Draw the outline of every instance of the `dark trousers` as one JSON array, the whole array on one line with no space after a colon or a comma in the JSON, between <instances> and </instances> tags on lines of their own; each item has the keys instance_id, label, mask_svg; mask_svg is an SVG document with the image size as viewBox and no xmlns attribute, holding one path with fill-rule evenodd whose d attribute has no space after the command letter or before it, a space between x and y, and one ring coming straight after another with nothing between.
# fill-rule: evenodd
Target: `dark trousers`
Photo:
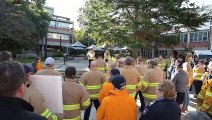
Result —
<instances>
[{"instance_id":1,"label":"dark trousers","mask_svg":"<svg viewBox=\"0 0 212 120\"><path fill-rule=\"evenodd\" d=\"M144 97L143 96L141 91L140 90L136 93L135 98L136 101L137 99L138 94L139 95L141 106L140 111L143 111L145 107Z\"/></svg>"},{"instance_id":2,"label":"dark trousers","mask_svg":"<svg viewBox=\"0 0 212 120\"><path fill-rule=\"evenodd\" d=\"M177 101L178 105L182 104L184 99L185 93L186 92L177 92L176 103Z\"/></svg>"},{"instance_id":3,"label":"dark trousers","mask_svg":"<svg viewBox=\"0 0 212 120\"><path fill-rule=\"evenodd\" d=\"M89 64L88 68L90 69L90 64L93 60L94 59L89 59Z\"/></svg>"},{"instance_id":4,"label":"dark trousers","mask_svg":"<svg viewBox=\"0 0 212 120\"><path fill-rule=\"evenodd\" d=\"M194 80L194 84L196 93L197 96L201 90L201 89L203 82L198 80Z\"/></svg>"},{"instance_id":5,"label":"dark trousers","mask_svg":"<svg viewBox=\"0 0 212 120\"><path fill-rule=\"evenodd\" d=\"M84 120L89 120L90 113L91 111L92 104L93 102L96 109L97 110L100 105L99 100L91 100L91 104L90 105L85 111L84 116Z\"/></svg>"}]
</instances>

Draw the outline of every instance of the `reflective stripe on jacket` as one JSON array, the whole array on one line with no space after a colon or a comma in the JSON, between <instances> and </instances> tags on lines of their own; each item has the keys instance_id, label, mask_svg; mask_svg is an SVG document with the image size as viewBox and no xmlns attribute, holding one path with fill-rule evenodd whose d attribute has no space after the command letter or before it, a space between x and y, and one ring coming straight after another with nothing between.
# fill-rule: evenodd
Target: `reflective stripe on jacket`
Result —
<instances>
[{"instance_id":1,"label":"reflective stripe on jacket","mask_svg":"<svg viewBox=\"0 0 212 120\"><path fill-rule=\"evenodd\" d=\"M204 66L198 67L195 66L193 70L194 71L193 74L194 80L201 80L202 82L204 75L205 71L205 67Z\"/></svg>"},{"instance_id":2,"label":"reflective stripe on jacket","mask_svg":"<svg viewBox=\"0 0 212 120\"><path fill-rule=\"evenodd\" d=\"M105 81L104 74L101 72L96 70L92 70L88 72L85 72L81 77L79 81L81 85L83 85L89 93L91 95L89 95L91 99L91 100L95 100L98 99L98 96L101 89Z\"/></svg>"},{"instance_id":3,"label":"reflective stripe on jacket","mask_svg":"<svg viewBox=\"0 0 212 120\"><path fill-rule=\"evenodd\" d=\"M138 88L139 90L140 86L139 88L136 86L139 84L140 80L140 76L138 71L132 66L126 66L120 69L120 74L125 78L126 82L126 89L128 90L128 94L133 97L135 97L135 96L137 89Z\"/></svg>"},{"instance_id":4,"label":"reflective stripe on jacket","mask_svg":"<svg viewBox=\"0 0 212 120\"><path fill-rule=\"evenodd\" d=\"M90 100L89 95L85 88L76 82L75 80L66 78L64 83L63 84L63 108L65 115L64 119L62 120L80 120L81 116L81 110L85 110L90 104Z\"/></svg>"},{"instance_id":5,"label":"reflective stripe on jacket","mask_svg":"<svg viewBox=\"0 0 212 120\"><path fill-rule=\"evenodd\" d=\"M156 100L156 88L161 81L164 80L164 73L160 68L156 67L154 68L152 68L147 71L144 75L144 79L142 81L142 85L141 89L143 93L143 96L147 99L152 100Z\"/></svg>"},{"instance_id":6,"label":"reflective stripe on jacket","mask_svg":"<svg viewBox=\"0 0 212 120\"><path fill-rule=\"evenodd\" d=\"M28 88L26 88L24 97L22 98L25 100L29 103L34 107L34 112L41 115L42 116L46 117L49 120L56 120L58 119L56 115L53 115L49 109L47 107L45 101L38 91L37 90L30 87Z\"/></svg>"}]
</instances>

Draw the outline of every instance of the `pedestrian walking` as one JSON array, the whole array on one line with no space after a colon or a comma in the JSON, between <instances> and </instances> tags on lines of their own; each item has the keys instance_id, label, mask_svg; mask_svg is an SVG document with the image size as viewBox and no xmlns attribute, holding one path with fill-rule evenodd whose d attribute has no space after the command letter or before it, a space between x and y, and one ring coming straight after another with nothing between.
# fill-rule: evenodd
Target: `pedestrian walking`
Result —
<instances>
[{"instance_id":1,"label":"pedestrian walking","mask_svg":"<svg viewBox=\"0 0 212 120\"><path fill-rule=\"evenodd\" d=\"M112 83L115 89L109 92L109 96L105 97L102 102L101 105L97 111L96 118L98 120L136 120L136 104L134 99L128 95L126 88L126 83L125 78L119 75L117 75L113 77Z\"/></svg>"},{"instance_id":2,"label":"pedestrian walking","mask_svg":"<svg viewBox=\"0 0 212 120\"><path fill-rule=\"evenodd\" d=\"M171 64L169 66L167 70L167 79L171 80L172 76L175 72L176 67L175 66L175 60L176 62L175 58L172 58L171 60Z\"/></svg>"},{"instance_id":3,"label":"pedestrian walking","mask_svg":"<svg viewBox=\"0 0 212 120\"><path fill-rule=\"evenodd\" d=\"M91 100L91 104L90 105L85 111L84 116L84 120L89 120L90 113L92 105L92 103L93 103L96 109L97 110L100 104L98 99L99 93L105 81L104 74L101 72L97 70L97 65L95 61L92 61L91 64L91 70L87 72L84 73L81 77L79 81L81 85L85 86L85 87L89 93L91 95L89 95Z\"/></svg>"}]
</instances>

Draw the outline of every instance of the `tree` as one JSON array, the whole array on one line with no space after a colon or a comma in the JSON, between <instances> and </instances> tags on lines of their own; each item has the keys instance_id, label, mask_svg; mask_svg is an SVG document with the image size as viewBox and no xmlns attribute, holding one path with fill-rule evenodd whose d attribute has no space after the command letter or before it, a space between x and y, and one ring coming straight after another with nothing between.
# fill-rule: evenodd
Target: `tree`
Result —
<instances>
[{"instance_id":1,"label":"tree","mask_svg":"<svg viewBox=\"0 0 212 120\"><path fill-rule=\"evenodd\" d=\"M45 2L44 0L36 0L32 3L22 0L20 0L14 3L14 1L12 0L1 0L0 3L0 47L1 45L0 50L12 50L11 46L15 46L18 48L15 51L18 49L26 47L32 47L38 43L38 40L46 34L47 28L51 18L48 13L44 11L43 6ZM16 44L17 45L13 45L12 43Z\"/></svg>"},{"instance_id":2,"label":"tree","mask_svg":"<svg viewBox=\"0 0 212 120\"><path fill-rule=\"evenodd\" d=\"M175 31L176 33L174 37L178 38L180 27L173 27L176 25L182 25L182 27L188 27L192 29L195 29L202 25L210 19L210 13L201 8L194 8L188 9L184 8L180 9L181 3L185 0L123 0L89 0L81 10L80 21L83 28L89 33L91 37L98 41L108 41L113 42L120 45L130 45L134 46L138 45L138 48L143 47L153 47L157 52L159 44L163 44L167 46L176 45L179 41L174 39L174 42L170 42L169 43L170 39L167 40L163 33L170 31Z\"/></svg>"}]
</instances>

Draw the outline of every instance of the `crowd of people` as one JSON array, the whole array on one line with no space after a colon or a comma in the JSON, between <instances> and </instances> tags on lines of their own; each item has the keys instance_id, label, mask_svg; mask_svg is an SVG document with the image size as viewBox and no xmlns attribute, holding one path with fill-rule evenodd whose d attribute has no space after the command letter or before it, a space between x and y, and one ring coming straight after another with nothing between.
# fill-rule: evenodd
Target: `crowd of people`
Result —
<instances>
[{"instance_id":1,"label":"crowd of people","mask_svg":"<svg viewBox=\"0 0 212 120\"><path fill-rule=\"evenodd\" d=\"M27 65L23 65L14 61L13 61L11 52L6 51L0 52L0 108L1 112L0 117L3 119L12 120L16 119L21 120L81 120L81 110L85 110L83 120L89 120L92 106L93 104L96 109L96 120L137 120L135 119L145 120L208 120L212 119L212 61L207 66L202 59L197 64L193 64L192 54L188 54L185 60L181 59L170 58L171 62L166 71L165 68L166 63L162 56L158 58L149 59L145 62L141 56L136 59L129 56L122 58L119 54L115 55L115 61L111 62L109 53L105 53L105 58L99 54L95 55L95 51L91 50L87 54L89 61L89 71L83 73L79 80L76 80L76 68L71 66L66 68L64 77L60 72L54 70L55 59L49 57L45 59L44 68L41 63L41 59L37 57L31 67ZM38 75L60 76L65 78L62 85L63 105L64 113L52 113L46 106L46 102L40 93L34 89L31 88L29 78L32 73ZM197 112L187 112L186 116L182 118L181 113L187 111L188 111L190 89L194 86L197 105ZM139 110L136 104L137 98L140 102ZM141 116L137 116L137 112L141 112Z\"/></svg>"}]
</instances>

